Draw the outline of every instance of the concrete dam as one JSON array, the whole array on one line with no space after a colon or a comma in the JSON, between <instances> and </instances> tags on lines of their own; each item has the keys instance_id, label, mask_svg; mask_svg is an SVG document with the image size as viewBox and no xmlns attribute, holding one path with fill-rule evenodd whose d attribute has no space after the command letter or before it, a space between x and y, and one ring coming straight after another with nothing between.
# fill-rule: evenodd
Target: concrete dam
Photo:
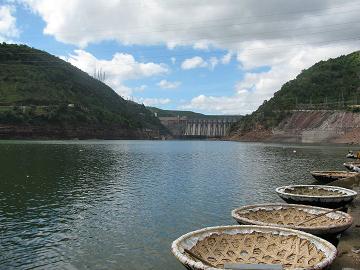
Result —
<instances>
[{"instance_id":1,"label":"concrete dam","mask_svg":"<svg viewBox=\"0 0 360 270\"><path fill-rule=\"evenodd\" d=\"M201 137L216 138L223 137L227 135L232 124L236 122L240 119L240 116L216 116L212 117L197 118L177 117L159 117L162 124L171 132L173 136L182 137Z\"/></svg>"}]
</instances>

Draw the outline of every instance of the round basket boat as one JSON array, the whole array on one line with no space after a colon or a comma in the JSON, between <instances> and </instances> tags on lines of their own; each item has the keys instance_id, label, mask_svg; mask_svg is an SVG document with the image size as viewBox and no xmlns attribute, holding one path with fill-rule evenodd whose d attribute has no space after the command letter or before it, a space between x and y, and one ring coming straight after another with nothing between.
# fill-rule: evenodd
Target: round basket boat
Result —
<instances>
[{"instance_id":1,"label":"round basket boat","mask_svg":"<svg viewBox=\"0 0 360 270\"><path fill-rule=\"evenodd\" d=\"M187 268L197 270L223 269L225 264L280 264L285 270L289 269L306 270L324 269L332 263L335 258L337 253L336 249L332 244L325 240L310 234L296 230L285 228L265 226L245 225L240 225L236 226L229 226L211 227L189 233L182 236L172 243L172 251L176 258ZM211 264L208 265L193 257L184 250L189 250L198 257Z\"/></svg>"},{"instance_id":2,"label":"round basket boat","mask_svg":"<svg viewBox=\"0 0 360 270\"><path fill-rule=\"evenodd\" d=\"M264 204L250 205L235 209L232 212L232 217L240 224L248 224L272 226L277 226L295 229L318 235L333 234L337 234L343 232L351 226L353 220L349 214L339 211L332 212L321 216L318 216L332 210L330 209L312 206L292 204L272 203L270 204Z\"/></svg>"},{"instance_id":3,"label":"round basket boat","mask_svg":"<svg viewBox=\"0 0 360 270\"><path fill-rule=\"evenodd\" d=\"M357 173L356 172L340 171L312 171L311 174L315 179L321 182L328 183L339 179L351 177L357 175Z\"/></svg>"},{"instance_id":4,"label":"round basket boat","mask_svg":"<svg viewBox=\"0 0 360 270\"><path fill-rule=\"evenodd\" d=\"M340 207L345 205L349 203L357 196L357 192L349 189L334 186L320 185L291 185L287 186L279 187L275 190L279 196L287 202L291 203L313 205L331 207Z\"/></svg>"},{"instance_id":5,"label":"round basket boat","mask_svg":"<svg viewBox=\"0 0 360 270\"><path fill-rule=\"evenodd\" d=\"M356 167L360 167L360 163L358 162L347 162L343 164L348 170L353 171L353 167L356 166Z\"/></svg>"}]
</instances>

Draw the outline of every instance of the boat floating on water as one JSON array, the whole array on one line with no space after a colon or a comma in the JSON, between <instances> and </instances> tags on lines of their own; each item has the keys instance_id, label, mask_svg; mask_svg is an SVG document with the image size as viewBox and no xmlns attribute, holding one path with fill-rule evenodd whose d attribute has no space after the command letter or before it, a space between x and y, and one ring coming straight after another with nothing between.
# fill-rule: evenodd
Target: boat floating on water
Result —
<instances>
[{"instance_id":1,"label":"boat floating on water","mask_svg":"<svg viewBox=\"0 0 360 270\"><path fill-rule=\"evenodd\" d=\"M311 175L317 180L323 182L328 183L339 179L351 177L357 175L357 172L339 171L310 171Z\"/></svg>"},{"instance_id":2,"label":"boat floating on water","mask_svg":"<svg viewBox=\"0 0 360 270\"><path fill-rule=\"evenodd\" d=\"M267 204L260 204L243 206L232 211L232 217L240 224L254 225L271 226L276 226L294 229L317 235L339 234L349 228L352 224L353 219L350 215L341 211L328 212L332 210L330 209L306 205L275 203L269 203Z\"/></svg>"},{"instance_id":3,"label":"boat floating on water","mask_svg":"<svg viewBox=\"0 0 360 270\"><path fill-rule=\"evenodd\" d=\"M337 207L344 206L349 203L357 196L357 192L352 190L340 187L335 186L319 185L289 185L285 186L276 188L277 193L281 198L287 202L291 203L322 206L325 207Z\"/></svg>"},{"instance_id":4,"label":"boat floating on water","mask_svg":"<svg viewBox=\"0 0 360 270\"><path fill-rule=\"evenodd\" d=\"M242 264L258 264L281 265L284 270L293 269L300 269L304 270L317 269L324 269L330 265L336 257L337 251L333 245L327 241L311 234L292 229L266 226L244 225L230 226L209 227L183 235L172 243L172 252L175 256L186 268L196 270L224 269L224 264L231 269L231 265Z\"/></svg>"},{"instance_id":5,"label":"boat floating on water","mask_svg":"<svg viewBox=\"0 0 360 270\"><path fill-rule=\"evenodd\" d=\"M343 164L348 170L352 171L356 171L357 171L357 173L360 168L360 162L347 162Z\"/></svg>"},{"instance_id":6,"label":"boat floating on water","mask_svg":"<svg viewBox=\"0 0 360 270\"><path fill-rule=\"evenodd\" d=\"M346 156L346 158L355 159L360 159L360 151L358 151L356 155L355 155L353 151L350 150Z\"/></svg>"}]
</instances>

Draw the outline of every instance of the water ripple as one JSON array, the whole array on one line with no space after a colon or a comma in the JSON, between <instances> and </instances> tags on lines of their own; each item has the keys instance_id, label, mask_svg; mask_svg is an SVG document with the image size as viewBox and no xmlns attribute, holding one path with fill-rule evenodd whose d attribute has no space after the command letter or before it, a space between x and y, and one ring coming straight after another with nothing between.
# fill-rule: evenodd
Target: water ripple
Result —
<instances>
[{"instance_id":1,"label":"water ripple","mask_svg":"<svg viewBox=\"0 0 360 270\"><path fill-rule=\"evenodd\" d=\"M171 255L169 248L172 241L186 232L208 226L227 224L235 224L230 215L232 209L243 204L279 201L274 192L276 186L294 183L313 183L308 173L309 169L342 169L343 156L347 149L339 147L251 144L227 142L183 141L162 142L140 141L71 141L37 142L5 141L0 143L0 247L0 269L173 269L184 269Z\"/></svg>"}]
</instances>

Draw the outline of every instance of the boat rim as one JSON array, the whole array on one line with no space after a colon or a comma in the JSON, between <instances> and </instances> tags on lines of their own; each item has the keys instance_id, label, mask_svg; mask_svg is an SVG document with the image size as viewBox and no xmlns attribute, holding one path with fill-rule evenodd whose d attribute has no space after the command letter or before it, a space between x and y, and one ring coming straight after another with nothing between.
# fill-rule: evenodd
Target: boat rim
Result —
<instances>
[{"instance_id":1,"label":"boat rim","mask_svg":"<svg viewBox=\"0 0 360 270\"><path fill-rule=\"evenodd\" d=\"M321 174L330 173L328 174L332 173L345 174L351 174L355 175L359 173L355 172L343 171L310 171L311 174Z\"/></svg>"},{"instance_id":2,"label":"boat rim","mask_svg":"<svg viewBox=\"0 0 360 270\"><path fill-rule=\"evenodd\" d=\"M297 197L314 198L318 198L327 199L327 198L331 199L338 198L349 198L357 196L357 192L353 190L348 189L336 186L324 185L289 185L287 186L282 186L275 189L276 192L287 196ZM298 194L288 193L282 190L284 190L288 188L293 188L295 187L308 187L321 188L327 190L332 189L336 189L340 191L343 191L347 194L342 194L339 196L322 196L310 195Z\"/></svg>"},{"instance_id":3,"label":"boat rim","mask_svg":"<svg viewBox=\"0 0 360 270\"><path fill-rule=\"evenodd\" d=\"M319 263L311 268L308 268L309 270L322 269L330 265L335 259L337 255L337 250L335 246L329 242L323 239L312 234L297 230L288 228L272 226L246 225L226 225L224 226L205 227L205 228L189 232L181 236L172 242L171 249L173 254L182 264L191 266L200 269L207 270L211 270L222 269L216 267L216 268L204 265L202 262L196 262L189 256L184 255L179 249L180 243L187 239L198 234L215 232L220 230L227 231L235 230L254 231L262 232L267 231L271 233L282 232L288 233L290 235L302 236L314 244L314 242L320 243L324 248L329 250L326 252L322 250L325 254L325 258Z\"/></svg>"}]
</instances>

